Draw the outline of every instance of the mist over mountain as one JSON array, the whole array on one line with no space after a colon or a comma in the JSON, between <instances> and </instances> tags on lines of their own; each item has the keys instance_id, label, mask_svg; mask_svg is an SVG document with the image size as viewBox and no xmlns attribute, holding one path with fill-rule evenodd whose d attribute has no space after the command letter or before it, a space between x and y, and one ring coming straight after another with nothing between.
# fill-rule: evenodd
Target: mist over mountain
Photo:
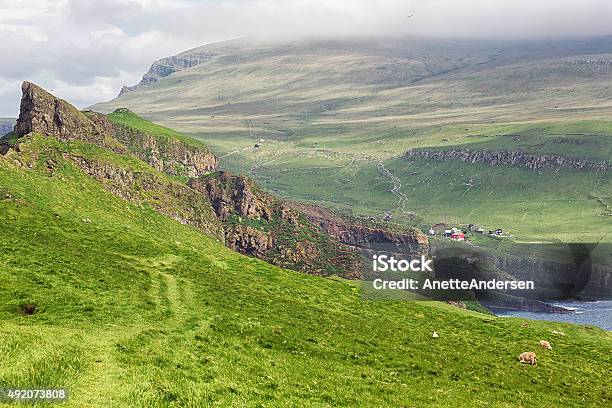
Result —
<instances>
[{"instance_id":1,"label":"mist over mountain","mask_svg":"<svg viewBox=\"0 0 612 408\"><path fill-rule=\"evenodd\" d=\"M612 108L605 91L612 85L612 36L581 40L502 41L498 40L448 40L418 37L405 37L392 39L306 40L275 42L250 39L234 40L205 45L156 61L137 84L123 88L120 98L106 104L98 104L95 108L107 111L124 106L165 121L171 115L175 123L183 115L193 121L200 117L202 129L227 125L224 118L258 120L287 123L322 120L338 122L368 119L368 123L389 121L423 121L417 116L429 111L430 118L445 122L457 121L461 115L467 120L491 121L516 118L567 117L576 113L573 109L580 105L581 118L603 116Z\"/></svg>"},{"instance_id":2,"label":"mist over mountain","mask_svg":"<svg viewBox=\"0 0 612 408\"><path fill-rule=\"evenodd\" d=\"M383 38L411 35L444 38L475 38L483 40L550 39L578 39L612 34L609 23L612 13L612 4L602 0L575 1L559 0L497 2L493 8L490 2L482 0L462 0L408 1L384 0L380 2L335 0L330 1L264 0L190 1L149 0L61 1L53 2L38 0L29 2L3 1L0 19L0 49L4 62L0 67L0 116L16 117L21 80L33 80L81 107L113 98L122 85L136 83L152 61L204 44L235 38L256 37L272 41L290 41L308 38L314 39Z\"/></svg>"}]
</instances>

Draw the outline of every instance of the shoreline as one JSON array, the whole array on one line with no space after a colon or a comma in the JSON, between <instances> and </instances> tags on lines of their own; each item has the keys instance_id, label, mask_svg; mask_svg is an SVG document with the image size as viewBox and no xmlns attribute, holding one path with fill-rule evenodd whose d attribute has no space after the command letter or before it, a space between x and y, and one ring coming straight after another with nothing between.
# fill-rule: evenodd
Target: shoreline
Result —
<instances>
[{"instance_id":1,"label":"shoreline","mask_svg":"<svg viewBox=\"0 0 612 408\"><path fill-rule=\"evenodd\" d=\"M590 302L569 301L557 302L556 306L568 309L573 309L571 313L560 313L538 312L522 310L513 310L509 308L488 308L496 317L508 317L523 318L533 320L537 320L554 321L581 325L586 326L595 326L607 331L612 331L612 300L600 300L598 301Z\"/></svg>"}]
</instances>

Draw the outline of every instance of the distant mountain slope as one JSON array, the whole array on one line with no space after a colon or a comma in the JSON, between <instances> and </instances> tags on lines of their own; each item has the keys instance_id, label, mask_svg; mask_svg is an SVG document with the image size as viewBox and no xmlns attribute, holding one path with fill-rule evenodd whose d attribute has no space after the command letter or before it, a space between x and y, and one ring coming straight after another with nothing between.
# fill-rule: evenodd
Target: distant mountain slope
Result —
<instances>
[{"instance_id":1,"label":"distant mountain slope","mask_svg":"<svg viewBox=\"0 0 612 408\"><path fill-rule=\"evenodd\" d=\"M295 121L339 123L360 120L374 121L423 122L422 114L426 112L438 122L456 121L459 108L462 120L487 120L514 119L523 114L522 118L561 117L557 107L567 116L573 114L568 108L583 107L581 115L600 116L612 110L612 106L602 89L609 89L612 82L612 37L591 40L523 43L429 40L414 38L390 40L300 41L282 44L270 44L239 40L208 45L156 62L140 84L114 101L97 105L96 109L107 111L124 106L140 113L162 117L171 113L192 121L212 115L218 119L211 125L217 128L230 117L259 119L278 124ZM497 113L487 109L493 106L503 110Z\"/></svg>"},{"instance_id":2,"label":"distant mountain slope","mask_svg":"<svg viewBox=\"0 0 612 408\"><path fill-rule=\"evenodd\" d=\"M487 228L504 228L521 239L532 241L611 241L612 185L609 168L612 158L612 37L590 39L519 43L456 41L412 38L389 40L299 41L283 44L268 44L242 40L212 44L182 53L179 58L202 57L200 63L177 70L166 70L153 81L144 81L131 92L94 108L106 111L125 106L146 117L204 140L220 158L222 168L238 173L249 173L258 183L277 194L378 218L392 212L395 221L424 228L436 223L477 224ZM484 162L411 157L405 153L427 150L434 158L439 150L476 151L474 155L498 154L520 159L489 165ZM533 172L534 160L550 164Z\"/></svg>"},{"instance_id":3,"label":"distant mountain slope","mask_svg":"<svg viewBox=\"0 0 612 408\"><path fill-rule=\"evenodd\" d=\"M26 109L19 127L18 143L0 155L0 350L0 388L68 388L70 396L64 407L272 406L337 407L460 406L508 407L508 400L519 406L605 406L610 400L609 373L612 339L609 331L560 323L497 318L436 302L386 302L364 301L355 282L317 277L282 269L227 249L220 241L214 219L207 220L208 230L181 218L184 213L207 218L212 212L201 193L194 196L186 185L148 165L99 125L104 118L84 114L33 85L25 83L25 102L35 101L34 109ZM533 349L539 358L536 366L520 364L518 354ZM548 338L553 350L539 349L538 341Z\"/></svg>"}]
</instances>

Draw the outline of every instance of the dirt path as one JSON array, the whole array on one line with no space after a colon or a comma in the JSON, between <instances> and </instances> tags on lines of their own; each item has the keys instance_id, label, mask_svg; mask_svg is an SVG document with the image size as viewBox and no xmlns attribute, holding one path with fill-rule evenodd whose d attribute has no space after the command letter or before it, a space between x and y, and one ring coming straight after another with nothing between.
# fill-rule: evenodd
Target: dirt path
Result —
<instances>
[{"instance_id":1,"label":"dirt path","mask_svg":"<svg viewBox=\"0 0 612 408\"><path fill-rule=\"evenodd\" d=\"M377 159L376 166L378 170L381 175L390 179L393 184L393 188L389 191L395 195L398 199L397 209L401 211L402 214L410 214L411 212L406 210L405 208L408 198L405 194L401 192L402 184L401 180L395 175L385 168L384 164L381 159Z\"/></svg>"}]
</instances>

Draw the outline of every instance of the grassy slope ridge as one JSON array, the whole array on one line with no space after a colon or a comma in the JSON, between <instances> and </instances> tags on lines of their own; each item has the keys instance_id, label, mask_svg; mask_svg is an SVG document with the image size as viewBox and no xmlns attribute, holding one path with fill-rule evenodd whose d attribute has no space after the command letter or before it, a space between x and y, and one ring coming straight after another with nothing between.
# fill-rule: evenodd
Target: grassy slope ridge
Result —
<instances>
[{"instance_id":1,"label":"grassy slope ridge","mask_svg":"<svg viewBox=\"0 0 612 408\"><path fill-rule=\"evenodd\" d=\"M71 396L67 406L110 406L141 407L162 406L414 406L604 406L612 398L609 387L612 350L612 335L602 330L559 323L531 322L524 328L521 320L497 318L460 310L444 304L424 302L364 302L355 283L320 278L280 269L231 251L196 230L166 218L145 205L139 207L116 198L60 157L69 144L36 136L20 146L26 165L18 166L11 155L0 157L0 300L0 387L69 387ZM526 350L535 350L540 360L536 367L520 365L515 356ZM552 352L538 350L537 341L549 338L554 348ZM92 146L82 154L114 156ZM45 165L48 154L58 161L52 173ZM563 337L552 337L554 328L567 334ZM434 329L441 335L435 340L430 335ZM33 315L25 315L27 308L36 310Z\"/></svg>"},{"instance_id":2,"label":"grassy slope ridge","mask_svg":"<svg viewBox=\"0 0 612 408\"><path fill-rule=\"evenodd\" d=\"M199 140L184 136L184 135L172 129L151 122L142 118L133 112L126 109L118 109L106 116L111 122L129 127L144 132L149 135L154 137L159 140L169 142L176 140L180 141L190 146L201 148L205 148L205 145Z\"/></svg>"},{"instance_id":3,"label":"grassy slope ridge","mask_svg":"<svg viewBox=\"0 0 612 408\"><path fill-rule=\"evenodd\" d=\"M287 45L220 43L189 51L215 54L209 61L175 74L95 108L107 111L124 105L152 120L162 123L205 141L221 159L221 167L237 173L250 173L258 183L280 195L379 217L390 210L398 222L414 223L413 211L423 225L439 222L474 223L489 228L503 228L524 241L610 241L612 198L611 174L583 173L564 169L539 172L526 169L448 162L403 161L401 157L408 148L437 148L514 149L537 155L555 154L598 161L612 161L612 108L608 97L612 84L612 64L599 63L612 60L610 38L570 42L521 44L427 43L418 40L378 41L299 42ZM408 197L403 208L391 192L393 181L378 170L380 159L402 183L398 191ZM253 148L260 138L265 140L259 148ZM473 188L465 184L471 179L477 184Z\"/></svg>"}]
</instances>

